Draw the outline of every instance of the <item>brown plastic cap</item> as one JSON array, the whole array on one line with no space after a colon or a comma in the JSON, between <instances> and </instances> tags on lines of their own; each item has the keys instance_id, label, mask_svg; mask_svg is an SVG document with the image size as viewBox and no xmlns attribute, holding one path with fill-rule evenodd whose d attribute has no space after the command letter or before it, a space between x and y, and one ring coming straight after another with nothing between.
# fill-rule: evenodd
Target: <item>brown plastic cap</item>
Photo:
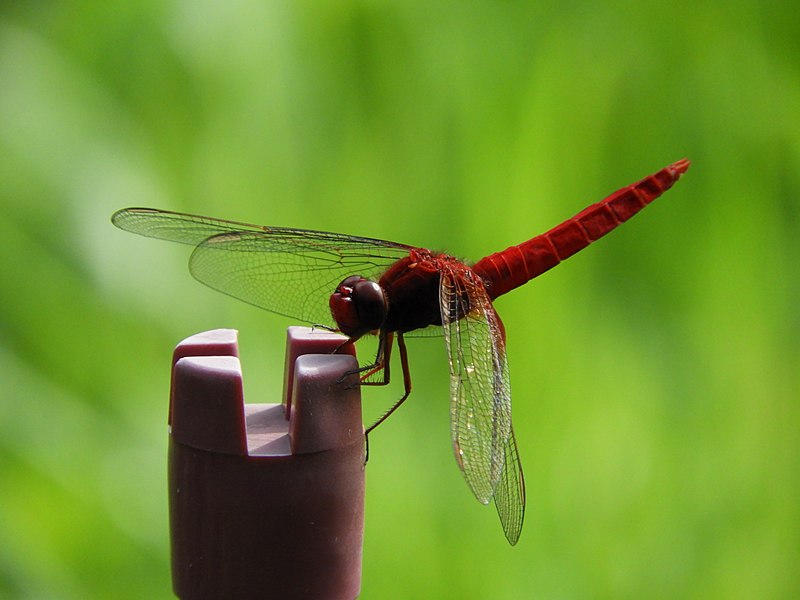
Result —
<instances>
[{"instance_id":1,"label":"brown plastic cap","mask_svg":"<svg viewBox=\"0 0 800 600\"><path fill-rule=\"evenodd\" d=\"M364 497L364 442L359 387L346 384L346 374L358 367L354 356L330 354L347 339L323 331L324 340L317 339L318 330L290 327L287 349L292 395L288 403L243 404L241 371L231 330L209 332L188 339L190 349L178 347L173 372L169 481L173 589L180 598L356 598L360 590ZM208 356L202 340L223 356ZM305 355L302 350L329 349L325 354ZM292 420L287 422L284 404L292 404Z\"/></svg>"},{"instance_id":2,"label":"brown plastic cap","mask_svg":"<svg viewBox=\"0 0 800 600\"><path fill-rule=\"evenodd\" d=\"M293 397L294 375L295 364L298 357L307 354L344 354L356 357L355 348L348 338L340 334L331 332L321 329L298 326L290 326L287 330L287 340L284 376L284 400L287 420L290 415Z\"/></svg>"},{"instance_id":3,"label":"brown plastic cap","mask_svg":"<svg viewBox=\"0 0 800 600\"><path fill-rule=\"evenodd\" d=\"M188 357L211 356L227 356L238 357L238 331L231 329L217 329L196 334L187 338L177 345L173 352L172 362L173 368L181 358ZM173 395L171 391L168 422L171 426L172 420L172 413Z\"/></svg>"}]
</instances>

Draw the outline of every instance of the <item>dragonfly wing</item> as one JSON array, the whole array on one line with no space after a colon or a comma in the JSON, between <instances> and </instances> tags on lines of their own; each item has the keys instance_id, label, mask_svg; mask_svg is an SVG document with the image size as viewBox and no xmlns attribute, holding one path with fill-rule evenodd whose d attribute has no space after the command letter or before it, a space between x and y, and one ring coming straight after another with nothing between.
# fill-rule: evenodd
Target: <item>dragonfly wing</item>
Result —
<instances>
[{"instance_id":1,"label":"dragonfly wing","mask_svg":"<svg viewBox=\"0 0 800 600\"><path fill-rule=\"evenodd\" d=\"M123 230L144 236L196 246L205 240L215 235L240 231L265 231L267 227L189 214L149 208L129 208L116 211L111 218L113 224Z\"/></svg>"},{"instance_id":2,"label":"dragonfly wing","mask_svg":"<svg viewBox=\"0 0 800 600\"><path fill-rule=\"evenodd\" d=\"M189 263L191 273L196 279L212 288L267 310L312 324L331 325L332 320L327 299L341 281L352 274L376 280L393 263L408 254L412 247L383 240L310 230L260 226L154 209L135 208L118 211L112 218L113 223L124 230L147 236L196 246Z\"/></svg>"},{"instance_id":3,"label":"dragonfly wing","mask_svg":"<svg viewBox=\"0 0 800 600\"><path fill-rule=\"evenodd\" d=\"M270 231L218 234L204 241L197 246L190 259L190 271L195 278L212 288L273 312L315 324L329 324L332 320L327 299L338 284L347 276L358 275L375 280L394 262L408 253L405 248L376 246L362 243L360 239L335 234L307 235L305 230Z\"/></svg>"},{"instance_id":4,"label":"dragonfly wing","mask_svg":"<svg viewBox=\"0 0 800 600\"><path fill-rule=\"evenodd\" d=\"M509 378L502 325L492 305L482 281L470 268L453 263L442 270L440 285L440 304L443 328L450 363L451 401L451 431L456 459L473 493L480 502L487 504L495 497L496 489L504 472L509 438L511 434L511 406Z\"/></svg>"},{"instance_id":5,"label":"dragonfly wing","mask_svg":"<svg viewBox=\"0 0 800 600\"><path fill-rule=\"evenodd\" d=\"M519 538L523 523L525 507L525 489L524 478L518 453L515 437L512 429L505 447L505 459L502 476L495 489L495 506L502 524L507 539L511 545L515 545Z\"/></svg>"}]
</instances>

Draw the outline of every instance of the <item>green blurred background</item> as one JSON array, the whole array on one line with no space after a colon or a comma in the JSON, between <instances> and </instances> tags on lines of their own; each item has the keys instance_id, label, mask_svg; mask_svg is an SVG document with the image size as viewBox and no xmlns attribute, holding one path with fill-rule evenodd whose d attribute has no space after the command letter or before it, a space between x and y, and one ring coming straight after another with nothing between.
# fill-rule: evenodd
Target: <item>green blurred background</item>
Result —
<instances>
[{"instance_id":1,"label":"green blurred background","mask_svg":"<svg viewBox=\"0 0 800 600\"><path fill-rule=\"evenodd\" d=\"M170 352L179 339L217 326L239 328L248 400L273 401L279 396L286 320L231 299L193 282L187 270L188 249L125 234L109 225L111 211L129 205L152 206L258 223L347 232L432 247L475 259L542 232L615 190L687 155L694 166L673 190L624 227L536 281L496 302L508 330L516 430L530 494L520 545L508 547L493 509L475 503L453 460L449 441L447 364L441 338L409 341L415 389L409 402L371 438L362 598L795 598L800 596L800 279L800 15L795 2L393 2L125 1L5 2L0 9L0 376L0 598L171 598L166 503L166 416ZM365 413L375 416L399 395L400 386L364 391Z\"/></svg>"}]
</instances>

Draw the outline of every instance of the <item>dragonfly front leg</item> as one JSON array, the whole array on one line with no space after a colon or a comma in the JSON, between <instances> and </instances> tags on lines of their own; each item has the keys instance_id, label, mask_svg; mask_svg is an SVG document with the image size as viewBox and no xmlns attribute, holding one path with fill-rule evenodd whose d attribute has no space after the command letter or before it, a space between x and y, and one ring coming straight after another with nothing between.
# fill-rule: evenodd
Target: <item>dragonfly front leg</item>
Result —
<instances>
[{"instance_id":1,"label":"dragonfly front leg","mask_svg":"<svg viewBox=\"0 0 800 600\"><path fill-rule=\"evenodd\" d=\"M377 353L374 361L369 364L348 372L340 379L339 384L347 377L351 375L358 374L361 385L387 385L390 381L390 368L389 363L393 338L393 334L381 331L379 335L379 341ZM379 380L369 381L368 378L383 370L383 375ZM345 344L354 342L356 340L348 340Z\"/></svg>"},{"instance_id":2,"label":"dragonfly front leg","mask_svg":"<svg viewBox=\"0 0 800 600\"><path fill-rule=\"evenodd\" d=\"M341 377L338 383L342 383L346 378L352 375L358 375L360 385L387 385L390 381L390 357L393 338L393 334L381 330L379 333L379 340L377 352L375 359L372 363L346 373ZM370 381L369 378L380 371L384 371L381 379ZM351 339L346 341L343 345L354 343L355 339Z\"/></svg>"},{"instance_id":3,"label":"dragonfly front leg","mask_svg":"<svg viewBox=\"0 0 800 600\"><path fill-rule=\"evenodd\" d=\"M377 353L375 360L372 364L359 369L361 385L388 385L390 381L390 361L393 339L393 333L385 333L382 329L379 335L379 341ZM380 379L370 381L369 378L380 371L384 372Z\"/></svg>"}]
</instances>

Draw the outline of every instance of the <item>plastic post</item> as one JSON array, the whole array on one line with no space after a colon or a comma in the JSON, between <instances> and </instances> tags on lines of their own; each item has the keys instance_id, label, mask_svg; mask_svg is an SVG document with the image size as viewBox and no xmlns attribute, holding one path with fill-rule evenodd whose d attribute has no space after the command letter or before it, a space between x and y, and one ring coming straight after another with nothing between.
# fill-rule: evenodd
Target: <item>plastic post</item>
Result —
<instances>
[{"instance_id":1,"label":"plastic post","mask_svg":"<svg viewBox=\"0 0 800 600\"><path fill-rule=\"evenodd\" d=\"M244 404L236 330L217 330L195 335L180 343L174 352L170 411L169 488L173 591L181 599L354 599L360 593L364 498L364 441L359 387L338 383L342 375L358 367L351 345L343 346L344 336L293 326L288 333L284 402L280 404ZM291 419L285 418L290 405Z\"/></svg>"}]
</instances>

